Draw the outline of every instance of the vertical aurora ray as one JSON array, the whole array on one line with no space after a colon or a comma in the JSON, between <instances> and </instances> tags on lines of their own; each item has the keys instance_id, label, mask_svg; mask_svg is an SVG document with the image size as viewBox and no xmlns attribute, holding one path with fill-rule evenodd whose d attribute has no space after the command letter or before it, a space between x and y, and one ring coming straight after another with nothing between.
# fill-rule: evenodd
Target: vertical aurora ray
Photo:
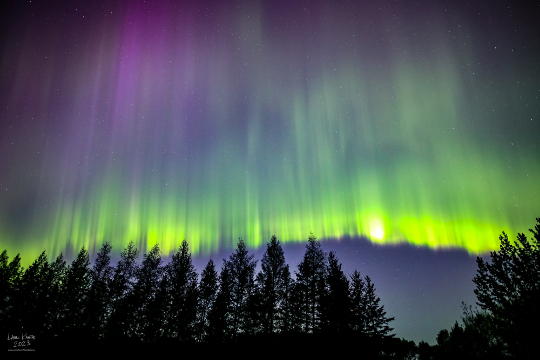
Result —
<instances>
[{"instance_id":1,"label":"vertical aurora ray","mask_svg":"<svg viewBox=\"0 0 540 360\"><path fill-rule=\"evenodd\" d=\"M69 12L70 21L60 23L58 14L34 27L27 22L12 26L2 54L2 104L0 224L0 243L5 247L36 254L44 249L57 254L69 243L74 247L99 247L103 241L111 241L117 252L132 240L146 247L158 242L166 254L176 250L183 238L189 241L195 253L207 254L233 245L240 236L252 247L260 246L274 233L286 242L303 241L311 230L321 239L363 236L383 245L404 242L434 248L462 248L474 254L497 248L500 231L524 231L538 214L539 151L533 135L538 133L538 75L524 50L508 51L487 60L485 41L490 29L479 29L464 10L427 7L421 15L400 6L384 12L362 5L332 5L319 2L304 6L239 1L232 7L163 4L159 7L140 4L115 8L110 14L93 9L93 19L84 20ZM498 36L503 48L513 41L510 35ZM45 44L39 32L47 34Z\"/></svg>"}]
</instances>

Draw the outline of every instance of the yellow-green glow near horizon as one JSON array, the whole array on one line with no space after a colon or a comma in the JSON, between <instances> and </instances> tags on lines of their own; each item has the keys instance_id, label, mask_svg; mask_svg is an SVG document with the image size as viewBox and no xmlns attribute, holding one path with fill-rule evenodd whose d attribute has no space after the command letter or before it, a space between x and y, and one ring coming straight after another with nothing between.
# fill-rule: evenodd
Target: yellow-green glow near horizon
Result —
<instances>
[{"instance_id":1,"label":"yellow-green glow near horizon","mask_svg":"<svg viewBox=\"0 0 540 360\"><path fill-rule=\"evenodd\" d=\"M535 133L538 129L538 88L533 96L516 79L523 69L517 62L494 80L477 66L480 56L472 27L433 23L423 24L421 37L388 21L388 35L372 35L365 28L347 21L352 16L340 11L341 21L331 20L336 9L323 9L314 32L310 20L301 20L297 34L275 27L257 4L215 16L226 32L214 27L199 29L196 19L184 27L172 27L164 36L156 24L186 23L182 17L161 9L150 16L141 10L122 14L120 25L105 23L100 36L86 38L66 59L41 62L28 57L37 41L26 37L11 55L2 55L4 64L25 63L17 68L3 118L22 119L34 125L30 135L5 132L1 152L18 156L17 160L4 160L0 201L0 245L34 257L44 249L55 256L67 246L97 248L108 240L118 252L133 240L145 250L157 242L166 255L176 251L185 238L195 254L207 254L233 247L240 236L252 247L260 247L275 233L282 242L305 241L311 230L321 239L363 236L379 244L407 243L437 249L458 248L477 254L498 248L500 232L525 232L540 214L538 204L540 169ZM42 74L47 80L28 93L22 93L34 80L25 73ZM515 125L511 133L505 130L508 123ZM19 106L24 96L28 106ZM12 120L18 130L24 126ZM22 171L17 164L29 164Z\"/></svg>"}]
</instances>

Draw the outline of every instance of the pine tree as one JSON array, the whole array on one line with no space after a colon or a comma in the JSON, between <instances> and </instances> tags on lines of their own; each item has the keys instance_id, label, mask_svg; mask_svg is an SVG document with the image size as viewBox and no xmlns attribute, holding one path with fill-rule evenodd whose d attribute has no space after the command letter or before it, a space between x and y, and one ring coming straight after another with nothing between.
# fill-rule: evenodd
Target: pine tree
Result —
<instances>
[{"instance_id":1,"label":"pine tree","mask_svg":"<svg viewBox=\"0 0 540 360\"><path fill-rule=\"evenodd\" d=\"M5 297L4 320L0 322L6 331L25 331L36 335L46 334L51 337L62 331L66 321L60 317L65 313L65 299L62 294L62 290L66 283L65 277L67 272L66 264L61 253L55 262L48 264L45 251L24 272L20 266L20 256L15 257L12 262L2 269L4 278L8 280L10 287L6 289L10 293ZM7 252L1 261L7 263Z\"/></svg>"},{"instance_id":2,"label":"pine tree","mask_svg":"<svg viewBox=\"0 0 540 360\"><path fill-rule=\"evenodd\" d=\"M96 338L103 337L105 325L107 320L107 307L110 298L109 287L112 277L113 269L110 265L111 258L110 254L112 247L109 243L104 243L99 251L94 265L90 271L90 286L85 316L86 324L86 328L90 336Z\"/></svg>"},{"instance_id":3,"label":"pine tree","mask_svg":"<svg viewBox=\"0 0 540 360\"><path fill-rule=\"evenodd\" d=\"M207 338L210 343L221 343L233 337L229 325L231 322L231 297L233 285L233 279L225 260L219 275L219 289L215 301L208 314L208 329Z\"/></svg>"},{"instance_id":4,"label":"pine tree","mask_svg":"<svg viewBox=\"0 0 540 360\"><path fill-rule=\"evenodd\" d=\"M299 297L297 289L298 287L291 276L288 264L286 264L283 273L283 288L282 299L279 310L279 333L297 332L300 328L300 316L298 312L299 306Z\"/></svg>"},{"instance_id":5,"label":"pine tree","mask_svg":"<svg viewBox=\"0 0 540 360\"><path fill-rule=\"evenodd\" d=\"M232 337L234 337L245 330L243 325L248 324L248 311L247 307L249 298L254 292L255 287L254 278L256 263L253 259L253 255L248 255L248 251L245 243L240 237L235 253L231 254L228 261L224 259L224 266L230 277L230 300L229 304L230 316L230 320L228 324L229 331Z\"/></svg>"},{"instance_id":6,"label":"pine tree","mask_svg":"<svg viewBox=\"0 0 540 360\"><path fill-rule=\"evenodd\" d=\"M139 267L137 263L139 252L134 243L130 242L126 248L121 253L119 262L114 270L113 276L109 286L110 294L110 300L108 306L109 319L106 326L108 335L118 336L122 337L128 335L133 317L132 315L135 311L134 304L131 300L131 296L133 292L136 282L136 277Z\"/></svg>"},{"instance_id":7,"label":"pine tree","mask_svg":"<svg viewBox=\"0 0 540 360\"><path fill-rule=\"evenodd\" d=\"M20 254L17 254L14 259L10 262L7 254L7 250L4 250L0 256L0 328L3 333L8 333L10 326L10 317L13 310L13 305L16 304L13 300L16 290L16 285L23 272L20 262Z\"/></svg>"},{"instance_id":8,"label":"pine tree","mask_svg":"<svg viewBox=\"0 0 540 360\"><path fill-rule=\"evenodd\" d=\"M270 241L264 254L261 262L262 268L261 272L257 276L256 280L260 289L263 327L265 333L272 333L280 327L281 320L279 315L280 309L283 305L285 295L286 277L288 273L288 267L285 263L284 253L279 241L276 236L272 236Z\"/></svg>"},{"instance_id":9,"label":"pine tree","mask_svg":"<svg viewBox=\"0 0 540 360\"><path fill-rule=\"evenodd\" d=\"M359 272L355 270L351 277L349 295L351 302L351 311L349 319L349 325L351 330L357 332L365 332L367 327L366 320L367 322L366 313L366 298L365 294L366 290L366 285L364 281Z\"/></svg>"},{"instance_id":10,"label":"pine tree","mask_svg":"<svg viewBox=\"0 0 540 360\"><path fill-rule=\"evenodd\" d=\"M394 335L389 334L393 329L388 326L389 322L394 320L394 317L390 318L386 318L386 313L383 305L379 305L380 298L375 295L375 290L374 285L368 275L365 278L365 290L366 332L369 336L376 337L393 337Z\"/></svg>"},{"instance_id":11,"label":"pine tree","mask_svg":"<svg viewBox=\"0 0 540 360\"><path fill-rule=\"evenodd\" d=\"M144 340L147 342L155 342L166 337L171 337L173 325L170 315L173 303L172 304L173 290L172 279L168 270L170 263L161 269L161 277L158 281L157 288L153 297L147 306L146 313L146 324L143 331ZM177 332L173 334L177 337Z\"/></svg>"},{"instance_id":12,"label":"pine tree","mask_svg":"<svg viewBox=\"0 0 540 360\"><path fill-rule=\"evenodd\" d=\"M199 284L198 293L197 322L197 340L200 342L206 339L209 332L210 322L209 320L210 314L214 306L216 300L218 288L218 275L213 261L210 259L201 274L201 279Z\"/></svg>"},{"instance_id":13,"label":"pine tree","mask_svg":"<svg viewBox=\"0 0 540 360\"><path fill-rule=\"evenodd\" d=\"M67 269L65 277L65 282L62 283L61 290L61 298L62 302L60 310L61 323L63 331L68 334L73 335L83 328L83 314L85 310L90 281L90 266L89 254L85 248L81 248L77 256L72 263Z\"/></svg>"},{"instance_id":14,"label":"pine tree","mask_svg":"<svg viewBox=\"0 0 540 360\"><path fill-rule=\"evenodd\" d=\"M15 291L10 298L11 312L11 324L12 330L17 329L23 332L42 334L43 332L44 319L41 305L43 287L43 278L46 272L48 264L45 250L40 255L22 274L17 280L14 287Z\"/></svg>"},{"instance_id":15,"label":"pine tree","mask_svg":"<svg viewBox=\"0 0 540 360\"><path fill-rule=\"evenodd\" d=\"M45 310L45 323L44 330L49 334L53 335L61 333L63 329L60 317L63 308L62 289L66 281L67 265L62 253L55 260L54 262L49 265L44 278L43 287L46 291L46 296L41 301Z\"/></svg>"},{"instance_id":16,"label":"pine tree","mask_svg":"<svg viewBox=\"0 0 540 360\"><path fill-rule=\"evenodd\" d=\"M258 288L256 282L253 286L253 288L248 296L245 308L244 315L244 320L240 327L244 336L253 336L260 333L264 332L263 319L262 296L259 286Z\"/></svg>"},{"instance_id":17,"label":"pine tree","mask_svg":"<svg viewBox=\"0 0 540 360\"><path fill-rule=\"evenodd\" d=\"M132 294L128 298L134 310L133 315L133 320L128 329L130 335L138 338L144 341L150 341L161 336L163 334L151 333L148 331L152 324L153 313L155 309L154 304L160 285L163 273L161 252L157 243L145 256L136 274L136 282L134 286ZM157 327L161 331L161 327Z\"/></svg>"},{"instance_id":18,"label":"pine tree","mask_svg":"<svg viewBox=\"0 0 540 360\"><path fill-rule=\"evenodd\" d=\"M171 334L176 334L181 340L192 340L195 335L195 325L197 310L197 280L198 276L194 268L187 241L184 240L178 252L173 256L168 268L168 273L170 280L170 300L169 298L170 308L168 318Z\"/></svg>"},{"instance_id":19,"label":"pine tree","mask_svg":"<svg viewBox=\"0 0 540 360\"><path fill-rule=\"evenodd\" d=\"M349 282L342 270L338 259L332 250L328 257L328 264L326 277L327 281L327 290L324 299L324 323L326 331L334 335L341 334L347 331L349 326L348 322L350 317L351 307L351 301L349 295Z\"/></svg>"},{"instance_id":20,"label":"pine tree","mask_svg":"<svg viewBox=\"0 0 540 360\"><path fill-rule=\"evenodd\" d=\"M296 282L300 305L298 309L302 318L302 331L308 333L313 333L321 331L322 322L321 315L323 298L325 293L326 254L322 250L320 244L311 232L306 247L306 251L302 260L298 266L298 270L296 273Z\"/></svg>"}]
</instances>

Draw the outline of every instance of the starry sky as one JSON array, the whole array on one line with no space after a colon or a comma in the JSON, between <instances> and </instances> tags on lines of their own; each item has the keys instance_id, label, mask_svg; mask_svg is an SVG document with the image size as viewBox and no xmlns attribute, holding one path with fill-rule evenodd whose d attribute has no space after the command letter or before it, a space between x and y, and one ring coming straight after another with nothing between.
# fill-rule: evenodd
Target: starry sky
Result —
<instances>
[{"instance_id":1,"label":"starry sky","mask_svg":"<svg viewBox=\"0 0 540 360\"><path fill-rule=\"evenodd\" d=\"M504 230L514 239L517 232L527 232L539 217L540 173L540 64L540 5L513 1L279 1L29 1L3 5L0 27L0 245L12 255L20 252L26 265L45 249L50 256L75 253L82 245L94 252L107 240L117 255L130 241L136 241L143 253L157 242L168 258L185 238L190 243L199 272L210 256L220 265L241 236L259 260L271 235L276 234L285 246L285 254L293 269L300 260L309 233L314 231L326 251L335 250L347 273L355 269L372 277L399 337L433 343L437 332L459 320L461 300L474 305L475 258L499 247L498 235Z\"/></svg>"}]
</instances>

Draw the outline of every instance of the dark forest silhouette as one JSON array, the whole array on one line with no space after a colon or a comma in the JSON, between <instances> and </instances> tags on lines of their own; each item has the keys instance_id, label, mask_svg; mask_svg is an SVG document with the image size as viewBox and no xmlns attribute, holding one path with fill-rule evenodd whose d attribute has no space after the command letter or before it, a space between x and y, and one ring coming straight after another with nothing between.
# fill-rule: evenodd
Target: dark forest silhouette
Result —
<instances>
[{"instance_id":1,"label":"dark forest silhouette","mask_svg":"<svg viewBox=\"0 0 540 360\"><path fill-rule=\"evenodd\" d=\"M93 343L102 348L107 346L138 351L151 349L156 345L163 349L175 348L192 349L204 352L246 349L276 353L287 350L305 354L319 354L323 351L346 354L352 352L367 358L424 359L471 358L532 358L536 353L534 342L537 332L528 330L528 323L537 326L539 318L540 260L540 217L531 242L522 234L518 234L518 242L511 244L505 234L501 235L501 250L492 252L490 263L477 257L478 272L474 280L480 311L463 304L462 326L456 322L451 331L440 330L435 346L396 338L388 324L395 318L387 316L369 276L362 277L356 269L350 276L344 274L335 252L324 253L314 234L309 235L304 257L292 275L280 243L275 236L271 238L261 261L261 271L256 274L257 262L249 252L244 241L240 239L234 252L223 263L219 272L211 259L199 276L193 265L187 242L183 242L168 264L163 264L159 247L155 245L139 262L139 251L132 242L123 250L116 266L111 265L111 244L103 244L92 267L86 249L82 248L71 264L67 264L62 254L50 263L44 251L26 270L22 268L19 254L10 261L5 249L0 256L0 323L3 334L31 334L34 347L51 348ZM8 339L9 347L26 346L23 339Z\"/></svg>"},{"instance_id":2,"label":"dark forest silhouette","mask_svg":"<svg viewBox=\"0 0 540 360\"><path fill-rule=\"evenodd\" d=\"M325 253L312 233L309 238L304 256L293 278L280 243L274 235L269 242L261 262L261 272L255 274L257 261L249 253L244 241L240 237L236 250L223 262L220 273L210 259L199 277L193 265L187 242L183 241L178 251L166 265L162 262L160 249L156 244L138 263L139 251L132 242L122 252L116 266L111 265L111 245L105 242L99 251L95 263L91 266L87 249L81 249L71 264L67 265L62 254L49 264L45 251L26 270L21 267L19 254L10 263L6 250L1 254L2 308L0 315L3 332L32 334L38 339L82 338L86 341L112 341L116 343L165 344L181 343L186 346L201 344L222 345L248 341L253 344L271 341L277 343L311 342L321 338L344 338L353 333L374 344L386 343L394 338L388 323L394 319L387 316L369 276L362 278L356 270L348 279L342 270L335 252Z\"/></svg>"},{"instance_id":3,"label":"dark forest silhouette","mask_svg":"<svg viewBox=\"0 0 540 360\"><path fill-rule=\"evenodd\" d=\"M479 310L462 303L463 308L462 325L455 323L451 330L441 330L437 337L437 345L431 347L423 342L419 344L420 359L450 359L463 358L486 359L539 359L540 355L538 344L538 327L540 323L540 218L536 218L537 222L534 229L528 229L534 235L530 241L523 233L518 233L517 240L512 245L504 231L499 238L501 242L499 251L490 252L491 260L487 262L477 256L478 271L473 280L477 287L474 291L477 297Z\"/></svg>"}]
</instances>

